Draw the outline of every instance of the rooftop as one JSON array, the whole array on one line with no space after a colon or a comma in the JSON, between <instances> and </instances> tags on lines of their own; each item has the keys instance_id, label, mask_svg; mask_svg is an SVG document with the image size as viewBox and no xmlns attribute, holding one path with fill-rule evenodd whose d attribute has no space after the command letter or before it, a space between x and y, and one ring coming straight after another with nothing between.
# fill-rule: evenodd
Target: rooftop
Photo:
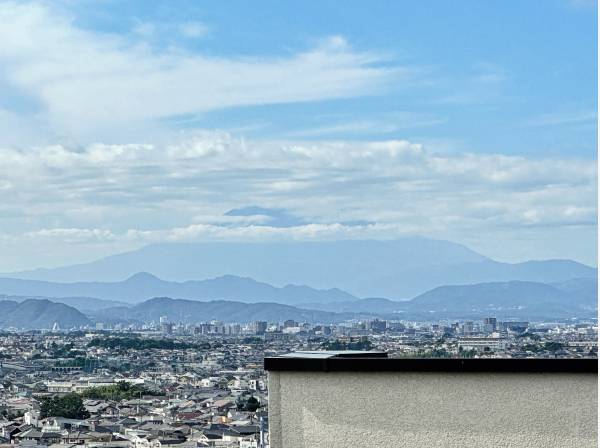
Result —
<instances>
[{"instance_id":1,"label":"rooftop","mask_svg":"<svg viewBox=\"0 0 600 448\"><path fill-rule=\"evenodd\" d=\"M318 371L329 372L344 371L369 372L386 371L409 372L413 371L428 372L506 372L569 373L598 373L598 359L513 358L388 358L386 352L346 351L319 351L305 352L299 351L276 357L266 357L264 361L264 368L268 371Z\"/></svg>"}]
</instances>

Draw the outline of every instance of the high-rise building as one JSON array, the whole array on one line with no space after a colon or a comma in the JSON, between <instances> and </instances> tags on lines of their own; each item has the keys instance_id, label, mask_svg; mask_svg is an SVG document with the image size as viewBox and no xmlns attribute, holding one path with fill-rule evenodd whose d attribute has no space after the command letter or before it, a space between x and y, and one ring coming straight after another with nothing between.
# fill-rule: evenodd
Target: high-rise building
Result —
<instances>
[{"instance_id":1,"label":"high-rise building","mask_svg":"<svg viewBox=\"0 0 600 448\"><path fill-rule=\"evenodd\" d=\"M475 329L474 324L474 322L470 321L466 321L468 322L463 323L462 328L462 334L468 335L474 333Z\"/></svg>"},{"instance_id":2,"label":"high-rise building","mask_svg":"<svg viewBox=\"0 0 600 448\"><path fill-rule=\"evenodd\" d=\"M484 331L488 333L489 333L493 332L497 330L497 319L493 317L489 317L484 319Z\"/></svg>"},{"instance_id":3,"label":"high-rise building","mask_svg":"<svg viewBox=\"0 0 600 448\"><path fill-rule=\"evenodd\" d=\"M256 321L252 323L251 327L252 331L256 334L263 334L266 332L267 326L267 322L263 321Z\"/></svg>"},{"instance_id":4,"label":"high-rise building","mask_svg":"<svg viewBox=\"0 0 600 448\"><path fill-rule=\"evenodd\" d=\"M375 320L371 321L369 326L372 331L378 333L384 333L387 327L387 322L383 320L375 319Z\"/></svg>"}]
</instances>

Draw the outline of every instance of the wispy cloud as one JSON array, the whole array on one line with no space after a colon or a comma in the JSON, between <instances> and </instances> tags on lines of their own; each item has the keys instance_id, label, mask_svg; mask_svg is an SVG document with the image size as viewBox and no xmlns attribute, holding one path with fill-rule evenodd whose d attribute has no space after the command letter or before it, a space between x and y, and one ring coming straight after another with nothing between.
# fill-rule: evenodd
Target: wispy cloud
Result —
<instances>
[{"instance_id":1,"label":"wispy cloud","mask_svg":"<svg viewBox=\"0 0 600 448\"><path fill-rule=\"evenodd\" d=\"M204 38L210 35L211 30L208 25L198 21L172 22L167 22L163 21L159 22L136 21L131 29L132 35L142 38L142 42L151 42L154 40L166 41L172 44L176 42L175 38L184 37L182 38L195 39Z\"/></svg>"},{"instance_id":2,"label":"wispy cloud","mask_svg":"<svg viewBox=\"0 0 600 448\"><path fill-rule=\"evenodd\" d=\"M587 110L560 112L542 114L527 121L525 124L529 126L553 126L568 125L591 124L597 124L597 111L588 108Z\"/></svg>"},{"instance_id":3,"label":"wispy cloud","mask_svg":"<svg viewBox=\"0 0 600 448\"><path fill-rule=\"evenodd\" d=\"M446 119L442 117L429 114L420 114L408 112L396 112L370 118L360 119L359 120L353 119L343 121L339 119L330 124L311 127L299 131L295 131L287 133L287 137L316 137L337 136L341 135L348 136L367 134L376 135L381 135L393 133L404 130L411 129L429 127L445 123Z\"/></svg>"},{"instance_id":4,"label":"wispy cloud","mask_svg":"<svg viewBox=\"0 0 600 448\"><path fill-rule=\"evenodd\" d=\"M576 158L539 158L488 153L502 131L491 127L475 132L463 129L477 126L479 108L460 118L463 108L454 105L506 105L512 70L489 61L456 66L399 65L394 58L370 49L357 49L344 35L325 35L303 48L274 53L272 48L256 48L250 57L205 50L202 44L217 38L218 25L190 20L175 22L140 21L118 33L93 31L53 2L0 1L0 95L4 100L0 111L0 267L67 263L159 241L390 238L414 233L494 248L483 253L523 253L528 242L537 246L530 253L555 255L554 248L580 245L575 253L591 254L589 241L595 238L597 176L595 164ZM581 109L532 117L524 126L595 126L596 110ZM386 94L381 109L370 106L361 111L362 101L326 101ZM285 106L261 109L258 105L317 102L309 107L295 105L293 111L312 110L296 122ZM457 123L455 134L447 135L435 128L447 118ZM213 126L221 131L181 131ZM239 134L262 135L262 140L241 138ZM396 136L410 128L411 141ZM477 144L482 144L482 154L468 152ZM517 119L535 108L516 112ZM239 212L258 205L253 214ZM423 130L421 137L414 138L415 129Z\"/></svg>"},{"instance_id":5,"label":"wispy cloud","mask_svg":"<svg viewBox=\"0 0 600 448\"><path fill-rule=\"evenodd\" d=\"M378 93L388 82L409 76L403 68L379 64L383 61L380 55L355 51L342 36L335 36L324 39L315 47L284 57L217 57L191 53L180 47L155 48L144 40L160 27L151 23L141 23L130 36L99 33L78 28L72 18L53 10L45 3L13 2L0 3L0 42L0 77L13 87L25 91L43 106L40 111L56 133L95 138L108 130L131 128L155 119L231 107L309 101L357 96ZM192 22L178 24L177 31L188 37L202 37L207 31L203 24Z\"/></svg>"}]
</instances>

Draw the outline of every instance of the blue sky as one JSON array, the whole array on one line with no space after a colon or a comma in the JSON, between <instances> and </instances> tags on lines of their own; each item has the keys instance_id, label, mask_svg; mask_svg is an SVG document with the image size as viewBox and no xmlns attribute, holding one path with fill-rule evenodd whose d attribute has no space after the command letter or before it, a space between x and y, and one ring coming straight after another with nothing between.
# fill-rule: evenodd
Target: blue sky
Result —
<instances>
[{"instance_id":1,"label":"blue sky","mask_svg":"<svg viewBox=\"0 0 600 448\"><path fill-rule=\"evenodd\" d=\"M90 30L123 34L146 24L197 22L203 26L202 37L190 38L166 31L150 39L156 47L175 45L216 57L284 57L307 50L320 40L333 36L342 36L355 50L381 54L377 65L406 66L415 73L408 83L392 83L376 95L309 102L235 108L171 118L179 126L223 128L230 127L250 136L321 138L328 137L377 138L384 134L386 138L424 139L440 149L596 157L595 134L597 67L596 13L593 1L550 0L542 3L531 1L392 2L388 1L358 2L306 1L301 7L287 2L267 1L200 2L188 1L156 2L120 2L80 3L75 11L77 24Z\"/></svg>"},{"instance_id":2,"label":"blue sky","mask_svg":"<svg viewBox=\"0 0 600 448\"><path fill-rule=\"evenodd\" d=\"M0 261L0 272L84 261L153 242L222 239L394 238L417 234L461 242L491 257L509 261L537 258L571 258L595 265L596 239L597 8L592 0L502 1L307 1L299 3L270 1L64 1L0 2L0 202L0 250L14 254ZM228 213L231 209L262 210L260 215Z\"/></svg>"}]
</instances>

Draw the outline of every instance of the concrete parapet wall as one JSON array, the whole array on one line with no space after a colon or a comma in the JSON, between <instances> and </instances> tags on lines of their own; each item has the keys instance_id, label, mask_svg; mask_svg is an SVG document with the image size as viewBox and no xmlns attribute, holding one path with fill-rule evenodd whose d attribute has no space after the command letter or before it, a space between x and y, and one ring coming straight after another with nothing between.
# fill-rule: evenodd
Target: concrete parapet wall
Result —
<instances>
[{"instance_id":1,"label":"concrete parapet wall","mask_svg":"<svg viewBox=\"0 0 600 448\"><path fill-rule=\"evenodd\" d=\"M541 447L581 448L598 446L597 373L491 373L437 372L313 372L269 371L269 411L271 448L401 447L405 448L440 447Z\"/></svg>"}]
</instances>

